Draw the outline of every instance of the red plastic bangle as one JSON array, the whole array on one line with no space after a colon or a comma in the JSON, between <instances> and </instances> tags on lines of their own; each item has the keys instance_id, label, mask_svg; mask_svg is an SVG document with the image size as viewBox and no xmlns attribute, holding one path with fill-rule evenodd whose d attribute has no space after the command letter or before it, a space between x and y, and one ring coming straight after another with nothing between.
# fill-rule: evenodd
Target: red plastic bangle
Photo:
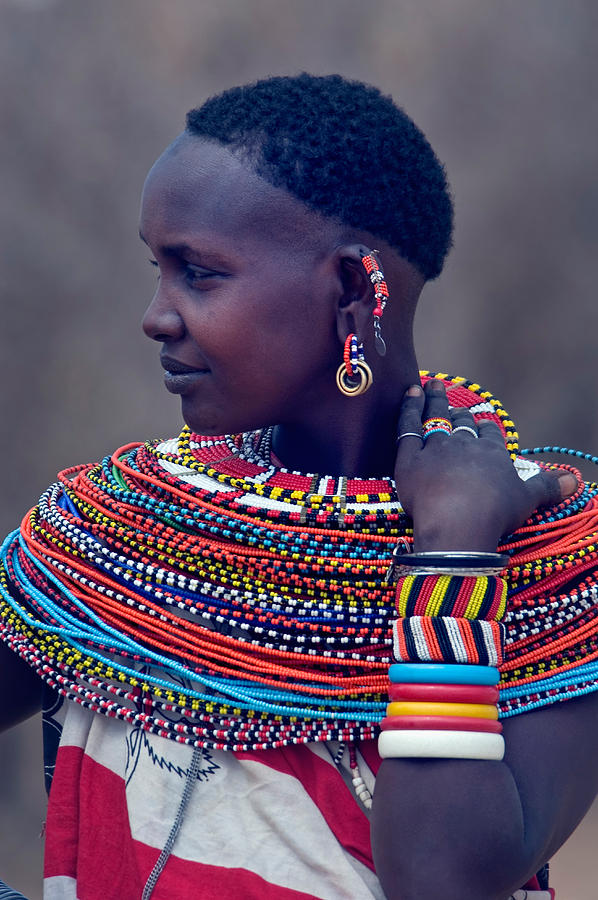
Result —
<instances>
[{"instance_id":1,"label":"red plastic bangle","mask_svg":"<svg viewBox=\"0 0 598 900\"><path fill-rule=\"evenodd\" d=\"M440 730L473 731L492 733L502 733L502 725L499 721L479 718L451 716L391 716L383 718L381 722L382 731L407 729L420 730Z\"/></svg>"},{"instance_id":2,"label":"red plastic bangle","mask_svg":"<svg viewBox=\"0 0 598 900\"><path fill-rule=\"evenodd\" d=\"M493 686L466 684L429 684L406 683L396 684L390 683L388 691L389 701L426 701L463 702L487 704L497 704L499 697L499 689Z\"/></svg>"}]
</instances>

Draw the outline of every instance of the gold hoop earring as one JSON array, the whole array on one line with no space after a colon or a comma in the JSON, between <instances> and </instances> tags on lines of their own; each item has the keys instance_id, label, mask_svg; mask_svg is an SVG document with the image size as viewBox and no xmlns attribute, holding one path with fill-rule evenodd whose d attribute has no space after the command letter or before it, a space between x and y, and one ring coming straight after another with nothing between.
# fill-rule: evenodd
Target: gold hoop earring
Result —
<instances>
[{"instance_id":1,"label":"gold hoop earring","mask_svg":"<svg viewBox=\"0 0 598 900\"><path fill-rule=\"evenodd\" d=\"M347 337L344 345L343 356L343 362L338 368L336 377L337 387L344 396L357 396L366 392L373 382L373 376L370 368L365 361L363 346L355 334L351 333Z\"/></svg>"},{"instance_id":2,"label":"gold hoop earring","mask_svg":"<svg viewBox=\"0 0 598 900\"><path fill-rule=\"evenodd\" d=\"M357 396L366 392L371 386L373 382L373 376L370 367L365 361L359 360L353 368L353 375L349 376L344 362L338 367L336 378L337 386L341 393L346 396Z\"/></svg>"}]
</instances>

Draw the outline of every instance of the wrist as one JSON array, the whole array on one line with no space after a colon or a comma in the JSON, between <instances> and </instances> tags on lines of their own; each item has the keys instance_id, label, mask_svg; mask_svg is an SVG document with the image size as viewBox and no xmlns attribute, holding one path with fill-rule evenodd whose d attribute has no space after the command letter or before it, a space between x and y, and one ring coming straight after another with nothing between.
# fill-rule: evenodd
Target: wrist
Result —
<instances>
[{"instance_id":1,"label":"wrist","mask_svg":"<svg viewBox=\"0 0 598 900\"><path fill-rule=\"evenodd\" d=\"M453 498L452 505L443 504L433 509L422 508L414 509L413 513L414 551L447 550L495 552L503 530L498 516L489 510L471 506L458 498Z\"/></svg>"},{"instance_id":2,"label":"wrist","mask_svg":"<svg viewBox=\"0 0 598 900\"><path fill-rule=\"evenodd\" d=\"M469 529L468 530L441 528L433 526L424 529L414 526L413 547L413 552L452 551L496 552L500 536L496 534L495 530Z\"/></svg>"}]
</instances>

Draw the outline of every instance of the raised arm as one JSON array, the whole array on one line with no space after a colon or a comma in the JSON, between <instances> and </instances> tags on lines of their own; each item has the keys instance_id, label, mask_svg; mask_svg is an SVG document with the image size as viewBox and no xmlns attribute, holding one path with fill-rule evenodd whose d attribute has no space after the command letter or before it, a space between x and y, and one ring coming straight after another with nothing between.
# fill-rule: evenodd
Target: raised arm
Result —
<instances>
[{"instance_id":1,"label":"raised arm","mask_svg":"<svg viewBox=\"0 0 598 900\"><path fill-rule=\"evenodd\" d=\"M527 881L565 840L585 814L598 790L598 698L595 694L504 720L505 758L501 761L461 759L385 759L378 774L372 814L372 843L376 870L390 900L425 900L442 896L443 900L503 900ZM566 472L540 474L523 483L515 473L498 427L488 421L475 428L469 411L453 412L453 425L464 425L460 433L449 436L440 430L424 442L419 437L423 419L450 417L443 384L429 381L424 392L411 388L402 409L399 433L412 435L399 441L396 476L400 499L414 521L414 550L419 551L495 551L500 537L516 529L537 506L557 503L575 490L574 477Z\"/></svg>"}]
</instances>

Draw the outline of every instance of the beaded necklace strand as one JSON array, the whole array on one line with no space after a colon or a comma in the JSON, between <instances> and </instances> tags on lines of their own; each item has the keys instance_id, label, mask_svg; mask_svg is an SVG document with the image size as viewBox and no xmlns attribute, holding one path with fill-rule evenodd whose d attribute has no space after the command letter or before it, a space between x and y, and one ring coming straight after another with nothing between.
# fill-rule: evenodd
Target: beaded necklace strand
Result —
<instances>
[{"instance_id":1,"label":"beaded necklace strand","mask_svg":"<svg viewBox=\"0 0 598 900\"><path fill-rule=\"evenodd\" d=\"M390 478L361 479L291 472L271 462L272 429L240 435L201 437L185 428L177 440L127 445L97 464L64 470L0 548L0 636L61 694L85 707L186 744L214 749L255 750L321 740L353 741L376 737L386 709L387 670L392 658L393 587L383 579L398 541L408 551L413 533ZM598 484L584 484L577 470L568 467L579 479L576 493L553 509L538 511L500 549L510 555L505 651L498 708L504 717L598 688L598 626L596 617L598 561ZM513 459L518 455L517 434L510 418L493 395L465 379L422 373L445 381L452 406L470 407L476 420L487 418L499 423ZM569 454L598 463L597 457L547 446L521 452L517 465L535 467L525 456L548 452Z\"/></svg>"}]
</instances>

